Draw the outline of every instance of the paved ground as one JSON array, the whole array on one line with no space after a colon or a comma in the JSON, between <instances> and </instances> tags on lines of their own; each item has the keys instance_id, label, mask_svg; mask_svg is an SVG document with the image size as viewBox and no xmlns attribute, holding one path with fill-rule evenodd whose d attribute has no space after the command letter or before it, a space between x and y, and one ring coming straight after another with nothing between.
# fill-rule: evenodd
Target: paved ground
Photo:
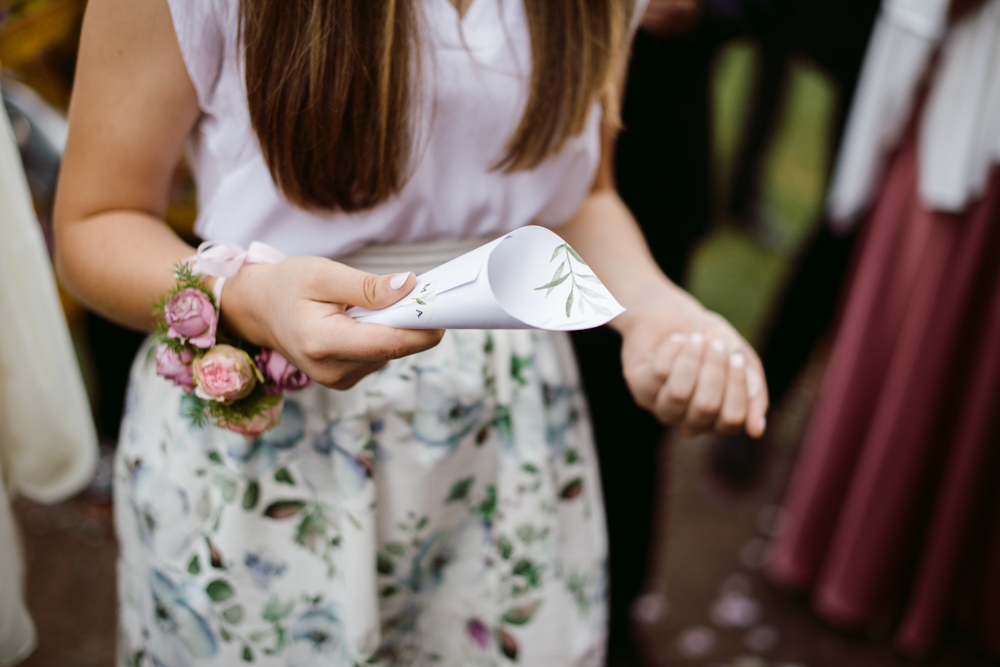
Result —
<instances>
[{"instance_id":1,"label":"paved ground","mask_svg":"<svg viewBox=\"0 0 1000 667\"><path fill-rule=\"evenodd\" d=\"M776 507L815 388L819 368L813 368L786 404L772 416L763 476L756 485L739 495L727 495L709 483L704 471L706 439L675 439L668 443L661 508L662 520L656 589L665 595L648 595L635 608L645 622L637 625L650 667L893 667L910 664L892 653L884 636L848 636L829 630L812 617L804 600L772 589L756 569L775 521ZM28 667L100 667L113 665L115 546L109 507L76 500L47 508L19 500L15 508L23 526L29 570L29 604L39 629L40 647L24 665ZM993 664L968 654L954 640L932 661L924 664L933 667L977 667Z\"/></svg>"}]
</instances>

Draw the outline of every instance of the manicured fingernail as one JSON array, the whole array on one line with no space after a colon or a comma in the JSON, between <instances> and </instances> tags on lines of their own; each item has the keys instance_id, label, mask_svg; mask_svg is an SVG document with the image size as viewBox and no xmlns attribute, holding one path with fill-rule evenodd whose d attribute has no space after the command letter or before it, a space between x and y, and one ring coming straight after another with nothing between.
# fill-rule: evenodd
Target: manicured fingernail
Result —
<instances>
[{"instance_id":1,"label":"manicured fingernail","mask_svg":"<svg viewBox=\"0 0 1000 667\"><path fill-rule=\"evenodd\" d=\"M730 355L729 362L730 366L737 369L745 367L746 361L745 356L741 353L737 352Z\"/></svg>"},{"instance_id":2,"label":"manicured fingernail","mask_svg":"<svg viewBox=\"0 0 1000 667\"><path fill-rule=\"evenodd\" d=\"M753 369L747 369L746 374L746 380L748 395L751 398L755 396L760 392L762 384L761 383L761 379L758 373Z\"/></svg>"},{"instance_id":3,"label":"manicured fingernail","mask_svg":"<svg viewBox=\"0 0 1000 667\"><path fill-rule=\"evenodd\" d=\"M701 346L704 341L704 336L700 332L696 332L690 336L690 343L695 346Z\"/></svg>"},{"instance_id":4,"label":"manicured fingernail","mask_svg":"<svg viewBox=\"0 0 1000 667\"><path fill-rule=\"evenodd\" d=\"M679 344L686 342L687 336L681 333L676 332L670 335L670 341L674 343Z\"/></svg>"},{"instance_id":5,"label":"manicured fingernail","mask_svg":"<svg viewBox=\"0 0 1000 667\"><path fill-rule=\"evenodd\" d=\"M390 281L389 285L392 290L398 290L403 287L410 275L408 271L407 273L400 273L393 276Z\"/></svg>"},{"instance_id":6,"label":"manicured fingernail","mask_svg":"<svg viewBox=\"0 0 1000 667\"><path fill-rule=\"evenodd\" d=\"M713 339L710 344L711 349L716 352L722 354L726 352L726 346L724 342L718 339Z\"/></svg>"}]
</instances>

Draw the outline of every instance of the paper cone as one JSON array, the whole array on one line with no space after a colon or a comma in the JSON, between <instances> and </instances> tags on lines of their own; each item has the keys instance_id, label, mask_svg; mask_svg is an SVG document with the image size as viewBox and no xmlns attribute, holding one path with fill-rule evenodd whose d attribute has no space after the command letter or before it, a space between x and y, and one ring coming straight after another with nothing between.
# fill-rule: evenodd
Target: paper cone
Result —
<instances>
[{"instance_id":1,"label":"paper cone","mask_svg":"<svg viewBox=\"0 0 1000 667\"><path fill-rule=\"evenodd\" d=\"M361 322L382 324L399 328L424 329L538 329L561 331L588 329L603 325L625 311L574 250L552 231L539 226L528 226L512 232L481 247L418 276L416 288L405 298L382 311L351 307L346 314Z\"/></svg>"}]
</instances>

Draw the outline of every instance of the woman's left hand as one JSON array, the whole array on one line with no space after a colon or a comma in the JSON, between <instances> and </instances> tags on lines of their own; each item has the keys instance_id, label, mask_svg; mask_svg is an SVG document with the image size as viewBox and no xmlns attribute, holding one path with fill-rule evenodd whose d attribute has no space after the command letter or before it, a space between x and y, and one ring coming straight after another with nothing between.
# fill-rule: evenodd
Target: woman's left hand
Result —
<instances>
[{"instance_id":1,"label":"woman's left hand","mask_svg":"<svg viewBox=\"0 0 1000 667\"><path fill-rule=\"evenodd\" d=\"M769 400L761 362L751 347L724 318L705 309L686 293L677 290L658 304L633 307L615 324L623 336L622 361L626 381L637 403L650 411L663 423L679 426L685 435L707 432L733 434L744 428L751 437L760 438L764 433Z\"/></svg>"}]
</instances>

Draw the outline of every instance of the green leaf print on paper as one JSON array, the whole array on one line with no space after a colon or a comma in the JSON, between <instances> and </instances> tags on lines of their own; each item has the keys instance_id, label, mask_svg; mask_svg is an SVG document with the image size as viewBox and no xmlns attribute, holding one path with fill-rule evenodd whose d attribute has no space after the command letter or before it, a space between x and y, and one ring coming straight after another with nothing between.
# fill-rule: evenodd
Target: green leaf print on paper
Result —
<instances>
[{"instance_id":1,"label":"green leaf print on paper","mask_svg":"<svg viewBox=\"0 0 1000 667\"><path fill-rule=\"evenodd\" d=\"M610 315L611 311L598 302L607 300L607 296L582 285L578 281L585 281L595 284L600 284L600 280L592 273L586 273L582 271L590 271L589 267L574 249L564 243L555 248L550 259L550 263L556 260L562 254L564 258L557 268L551 280L547 283L535 288L535 291L546 290L545 297L549 297L555 288L570 280L570 287L565 304L565 314L567 318L571 317L574 304L578 304L580 315L584 314L584 304L600 315ZM574 271L574 262L579 265L579 269Z\"/></svg>"},{"instance_id":2,"label":"green leaf print on paper","mask_svg":"<svg viewBox=\"0 0 1000 667\"><path fill-rule=\"evenodd\" d=\"M529 622L541 605L541 599L536 601L510 609L502 617L504 622L513 625L523 625Z\"/></svg>"},{"instance_id":3,"label":"green leaf print on paper","mask_svg":"<svg viewBox=\"0 0 1000 667\"><path fill-rule=\"evenodd\" d=\"M396 556L400 556L404 555L405 551L405 546L398 542L390 542L385 545L386 551Z\"/></svg>"},{"instance_id":4,"label":"green leaf print on paper","mask_svg":"<svg viewBox=\"0 0 1000 667\"><path fill-rule=\"evenodd\" d=\"M280 500L272 503L265 509L264 515L270 518L277 519L284 519L292 517L299 513L306 505L306 501L296 500Z\"/></svg>"},{"instance_id":5,"label":"green leaf print on paper","mask_svg":"<svg viewBox=\"0 0 1000 667\"><path fill-rule=\"evenodd\" d=\"M474 475L455 482L452 486L448 496L445 501L448 504L464 500L468 497L469 492L474 483L475 479Z\"/></svg>"},{"instance_id":6,"label":"green leaf print on paper","mask_svg":"<svg viewBox=\"0 0 1000 667\"><path fill-rule=\"evenodd\" d=\"M226 580L218 579L209 583L206 587L206 592L211 599L215 602L222 602L233 596L235 592L232 586Z\"/></svg>"},{"instance_id":7,"label":"green leaf print on paper","mask_svg":"<svg viewBox=\"0 0 1000 667\"><path fill-rule=\"evenodd\" d=\"M242 500L242 506L244 510L251 511L256 507L259 500L260 492L260 484L255 480L250 480L244 493Z\"/></svg>"},{"instance_id":8,"label":"green leaf print on paper","mask_svg":"<svg viewBox=\"0 0 1000 667\"><path fill-rule=\"evenodd\" d=\"M187 570L189 574L197 576L201 571L200 561L197 554L193 556L188 565Z\"/></svg>"},{"instance_id":9,"label":"green leaf print on paper","mask_svg":"<svg viewBox=\"0 0 1000 667\"><path fill-rule=\"evenodd\" d=\"M242 654L242 659L246 662L254 662L254 656L253 652L249 646L244 646Z\"/></svg>"}]
</instances>

